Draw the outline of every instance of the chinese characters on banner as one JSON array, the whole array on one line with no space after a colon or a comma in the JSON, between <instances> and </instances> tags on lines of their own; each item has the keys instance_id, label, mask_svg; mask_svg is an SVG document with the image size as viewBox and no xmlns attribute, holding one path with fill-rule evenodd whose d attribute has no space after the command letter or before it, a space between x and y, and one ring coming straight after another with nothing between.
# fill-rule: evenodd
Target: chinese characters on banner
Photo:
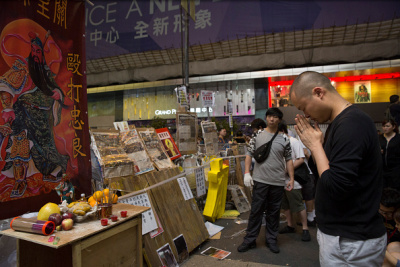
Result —
<instances>
[{"instance_id":1,"label":"chinese characters on banner","mask_svg":"<svg viewBox=\"0 0 400 267\"><path fill-rule=\"evenodd\" d=\"M85 76L86 60L83 36L85 32L84 17L85 17L84 2L78 1L49 1L31 0L29 1L2 1L0 21L1 32L0 37L1 46L0 67L0 107L2 114L0 122L0 219L15 216L28 211L37 210L47 202L59 202L60 199L54 191L56 187L61 188L71 182L79 193L91 194L91 177L87 107L86 80Z\"/></svg>"},{"instance_id":2,"label":"chinese characters on banner","mask_svg":"<svg viewBox=\"0 0 400 267\"><path fill-rule=\"evenodd\" d=\"M88 50L89 58L93 58L92 55L96 54L98 49L112 50L106 52L108 57L121 52L120 46L123 47L123 42L132 43L124 49L135 50L141 46L148 47L153 50L158 43L163 43L168 46L180 44L176 40L180 39L180 35L184 30L182 27L180 9L181 0L140 1L112 1L92 0L93 6L87 5L87 14ZM216 4L203 2L202 6L196 7L195 22L189 23L190 31L197 34L208 31L213 25L211 8Z\"/></svg>"},{"instance_id":3,"label":"chinese characters on banner","mask_svg":"<svg viewBox=\"0 0 400 267\"><path fill-rule=\"evenodd\" d=\"M154 230L158 228L157 224L149 198L147 193L143 193L143 194L138 195L123 199L119 201L119 202L133 205L146 207L150 207L151 208L143 213L142 214L142 235L143 235Z\"/></svg>"}]
</instances>

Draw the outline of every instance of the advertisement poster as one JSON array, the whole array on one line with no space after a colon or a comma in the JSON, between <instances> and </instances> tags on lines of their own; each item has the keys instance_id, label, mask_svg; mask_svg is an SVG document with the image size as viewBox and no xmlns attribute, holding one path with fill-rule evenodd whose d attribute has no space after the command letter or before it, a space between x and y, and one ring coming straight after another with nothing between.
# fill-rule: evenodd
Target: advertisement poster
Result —
<instances>
[{"instance_id":1,"label":"advertisement poster","mask_svg":"<svg viewBox=\"0 0 400 267\"><path fill-rule=\"evenodd\" d=\"M85 40L85 3L81 1L1 1L0 30L1 53L0 58L0 92L1 98L0 141L0 217L10 217L29 210L37 210L49 201L59 202L59 198L54 190L58 186L62 187L71 182L79 193L91 194L91 177L88 122L87 113Z\"/></svg>"},{"instance_id":2,"label":"advertisement poster","mask_svg":"<svg viewBox=\"0 0 400 267\"><path fill-rule=\"evenodd\" d=\"M168 129L169 128L159 128L161 129L156 129L156 131L165 149L165 150L171 159L172 160L174 160L180 157L181 157L181 155L176 144L175 143Z\"/></svg>"},{"instance_id":3,"label":"advertisement poster","mask_svg":"<svg viewBox=\"0 0 400 267\"><path fill-rule=\"evenodd\" d=\"M360 82L354 82L354 102L357 103L371 103L371 82L369 81L362 81Z\"/></svg>"}]
</instances>

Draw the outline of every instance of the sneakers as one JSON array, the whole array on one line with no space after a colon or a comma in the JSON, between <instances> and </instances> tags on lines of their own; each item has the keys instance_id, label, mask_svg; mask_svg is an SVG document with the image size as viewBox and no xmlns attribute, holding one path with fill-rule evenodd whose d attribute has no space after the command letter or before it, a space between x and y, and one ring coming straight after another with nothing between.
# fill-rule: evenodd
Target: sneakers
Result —
<instances>
[{"instance_id":1,"label":"sneakers","mask_svg":"<svg viewBox=\"0 0 400 267\"><path fill-rule=\"evenodd\" d=\"M285 227L279 230L279 234L294 233L296 232L294 231L296 231L294 227L291 227L287 225Z\"/></svg>"},{"instance_id":2,"label":"sneakers","mask_svg":"<svg viewBox=\"0 0 400 267\"><path fill-rule=\"evenodd\" d=\"M307 242L311 240L311 236L310 235L309 230L303 230L302 236L301 240Z\"/></svg>"},{"instance_id":3,"label":"sneakers","mask_svg":"<svg viewBox=\"0 0 400 267\"><path fill-rule=\"evenodd\" d=\"M280 250L276 243L266 243L266 245L270 250L271 252L275 253L279 253L280 251Z\"/></svg>"},{"instance_id":4,"label":"sneakers","mask_svg":"<svg viewBox=\"0 0 400 267\"><path fill-rule=\"evenodd\" d=\"M243 242L237 249L238 252L244 252L248 251L248 250L256 247L256 242L248 243Z\"/></svg>"}]
</instances>

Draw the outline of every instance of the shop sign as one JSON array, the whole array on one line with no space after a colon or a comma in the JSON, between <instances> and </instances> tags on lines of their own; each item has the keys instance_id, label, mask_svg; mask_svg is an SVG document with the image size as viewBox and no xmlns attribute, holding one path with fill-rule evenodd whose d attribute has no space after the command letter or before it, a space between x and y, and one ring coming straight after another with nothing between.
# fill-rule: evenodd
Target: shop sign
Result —
<instances>
[{"instance_id":1,"label":"shop sign","mask_svg":"<svg viewBox=\"0 0 400 267\"><path fill-rule=\"evenodd\" d=\"M190 112L194 112L198 113L207 112L207 108L190 108ZM212 112L213 111L211 107L209 108L209 112Z\"/></svg>"},{"instance_id":2,"label":"shop sign","mask_svg":"<svg viewBox=\"0 0 400 267\"><path fill-rule=\"evenodd\" d=\"M172 109L170 110L157 110L155 111L155 115L165 115L176 114L176 109Z\"/></svg>"}]
</instances>

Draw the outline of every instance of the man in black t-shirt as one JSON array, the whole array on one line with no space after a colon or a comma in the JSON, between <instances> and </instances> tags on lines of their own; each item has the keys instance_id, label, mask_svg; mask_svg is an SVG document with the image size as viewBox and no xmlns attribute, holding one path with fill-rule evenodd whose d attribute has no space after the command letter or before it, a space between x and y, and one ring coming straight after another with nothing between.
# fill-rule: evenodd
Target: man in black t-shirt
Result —
<instances>
[{"instance_id":1,"label":"man in black t-shirt","mask_svg":"<svg viewBox=\"0 0 400 267\"><path fill-rule=\"evenodd\" d=\"M299 75L292 84L290 95L293 105L305 113L297 116L295 129L303 144L310 150L317 168L319 177L316 192L315 204L318 227L317 237L320 249L319 257L321 266L381 266L385 255L386 241L386 232L378 212L382 189L382 162L378 137L374 123L369 116L343 98L335 89L328 78L320 73L308 71ZM323 133L317 124L330 122L324 139ZM316 122L312 127L308 119Z\"/></svg>"}]
</instances>

